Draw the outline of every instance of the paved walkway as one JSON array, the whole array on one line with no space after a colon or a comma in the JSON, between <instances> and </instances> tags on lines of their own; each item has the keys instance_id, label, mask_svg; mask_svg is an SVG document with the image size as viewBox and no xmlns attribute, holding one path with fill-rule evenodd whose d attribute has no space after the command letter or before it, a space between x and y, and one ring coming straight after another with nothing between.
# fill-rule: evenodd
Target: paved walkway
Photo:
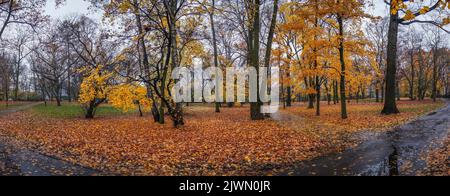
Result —
<instances>
[{"instance_id":1,"label":"paved walkway","mask_svg":"<svg viewBox=\"0 0 450 196\"><path fill-rule=\"evenodd\" d=\"M366 133L364 137L370 138L357 147L341 153L333 154L322 157L309 161L298 163L298 168L295 174L303 176L316 175L322 176L339 175L384 176L409 176L416 175L425 170L427 166L424 160L421 157L432 149L436 148L438 144L450 134L450 106L448 103L445 108L418 119L389 132L377 134Z\"/></svg>"},{"instance_id":2,"label":"paved walkway","mask_svg":"<svg viewBox=\"0 0 450 196\"><path fill-rule=\"evenodd\" d=\"M34 150L23 148L24 145L20 145L20 141L10 137L4 136L0 134L0 175L19 176L17 175L34 176L53 176L55 175L60 176L73 175L77 176L96 175L100 175L101 172L74 164L49 156L40 153ZM11 109L0 111L0 116L24 110L43 103L33 103Z\"/></svg>"}]
</instances>

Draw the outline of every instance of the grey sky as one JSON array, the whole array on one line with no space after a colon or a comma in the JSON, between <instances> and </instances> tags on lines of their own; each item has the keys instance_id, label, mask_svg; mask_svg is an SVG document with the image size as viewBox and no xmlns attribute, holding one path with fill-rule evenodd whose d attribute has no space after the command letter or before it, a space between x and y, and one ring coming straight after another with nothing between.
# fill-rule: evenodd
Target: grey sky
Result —
<instances>
[{"instance_id":1,"label":"grey sky","mask_svg":"<svg viewBox=\"0 0 450 196\"><path fill-rule=\"evenodd\" d=\"M89 3L82 0L66 0L66 2L61 6L57 8L56 9L54 0L49 0L46 6L45 11L52 19L59 19L72 15L81 14L85 14L92 18L100 19L101 15L102 14L96 13L92 13L93 11L92 10L88 10L89 4Z\"/></svg>"},{"instance_id":2,"label":"grey sky","mask_svg":"<svg viewBox=\"0 0 450 196\"><path fill-rule=\"evenodd\" d=\"M90 17L95 21L100 22L102 14L100 13L96 13L92 10L88 10L89 4L88 2L81 0L66 0L65 4L55 9L55 4L54 0L49 0L46 7L45 11L47 15L50 15L52 19L62 19L69 16L79 14L84 14ZM367 12L372 15L377 16L385 17L389 15L388 8L385 3L381 0L366 0L375 5L367 8ZM413 26L421 26L420 24L416 24ZM103 26L101 22L99 26ZM450 42L450 39L447 40Z\"/></svg>"},{"instance_id":3,"label":"grey sky","mask_svg":"<svg viewBox=\"0 0 450 196\"><path fill-rule=\"evenodd\" d=\"M101 15L88 10L89 4L89 3L82 0L66 0L66 4L58 8L55 8L55 5L54 0L50 0L47 4L45 12L52 17L54 19L62 18L75 14L86 14L91 17L98 19L96 20L100 19ZM370 8L369 12L374 15L379 16L384 16L387 14L386 11L386 7L383 2L382 0L373 0L376 7Z\"/></svg>"}]
</instances>

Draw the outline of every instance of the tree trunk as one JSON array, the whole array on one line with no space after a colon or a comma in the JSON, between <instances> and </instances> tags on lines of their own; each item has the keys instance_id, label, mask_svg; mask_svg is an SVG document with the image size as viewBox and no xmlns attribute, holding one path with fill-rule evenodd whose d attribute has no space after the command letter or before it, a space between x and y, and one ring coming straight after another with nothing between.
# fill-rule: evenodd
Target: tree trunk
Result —
<instances>
[{"instance_id":1,"label":"tree trunk","mask_svg":"<svg viewBox=\"0 0 450 196\"><path fill-rule=\"evenodd\" d=\"M334 104L338 104L339 102L339 82L337 81L333 81L333 100Z\"/></svg>"},{"instance_id":2,"label":"tree trunk","mask_svg":"<svg viewBox=\"0 0 450 196\"><path fill-rule=\"evenodd\" d=\"M320 107L321 95L321 91L320 78L319 76L316 76L316 116L320 116Z\"/></svg>"},{"instance_id":3,"label":"tree trunk","mask_svg":"<svg viewBox=\"0 0 450 196\"><path fill-rule=\"evenodd\" d=\"M325 86L326 90L325 88L327 95L327 101L328 105L331 105L331 100L332 102L331 98L332 100L331 95L330 88L328 80L326 80Z\"/></svg>"},{"instance_id":4,"label":"tree trunk","mask_svg":"<svg viewBox=\"0 0 450 196\"><path fill-rule=\"evenodd\" d=\"M215 0L210 0L213 2L211 3L212 9L209 14L210 18L210 22L212 35L213 48L214 52L214 65L217 69L219 68L218 53L217 41L216 34L215 23L214 19L215 11ZM215 92L216 94L215 113L220 113L220 103L218 102L220 98L220 97L218 96L222 94L218 92ZM216 80L216 90L218 86L218 85L222 85L224 84L219 84L219 80ZM218 73L217 72L215 77L217 78Z\"/></svg>"},{"instance_id":5,"label":"tree trunk","mask_svg":"<svg viewBox=\"0 0 450 196\"><path fill-rule=\"evenodd\" d=\"M381 102L380 101L380 88L379 90L380 86L380 82L381 81L377 80L375 86L376 91L375 89L376 104L377 103Z\"/></svg>"},{"instance_id":6,"label":"tree trunk","mask_svg":"<svg viewBox=\"0 0 450 196\"><path fill-rule=\"evenodd\" d=\"M435 47L433 50L433 76L432 83L432 93L431 97L434 103L435 102L437 101L437 92L438 74L438 68L437 61L438 55L437 53L438 51Z\"/></svg>"},{"instance_id":7,"label":"tree trunk","mask_svg":"<svg viewBox=\"0 0 450 196\"><path fill-rule=\"evenodd\" d=\"M260 0L253 0L251 4L254 10L252 10L253 12L252 25L253 25L251 29L250 34L252 34L250 41L251 48L250 53L250 65L256 69L257 73L257 100L255 103L251 103L251 113L251 119L254 120L260 120L264 119L264 115L261 112L261 108L262 104L259 96L260 92L260 81L259 74L260 76L259 63L259 56L260 42L259 44L260 32L261 28L260 27Z\"/></svg>"},{"instance_id":8,"label":"tree trunk","mask_svg":"<svg viewBox=\"0 0 450 196\"><path fill-rule=\"evenodd\" d=\"M56 96L56 100L57 104L58 107L62 106L61 103L61 101L59 97L60 96Z\"/></svg>"},{"instance_id":9,"label":"tree trunk","mask_svg":"<svg viewBox=\"0 0 450 196\"><path fill-rule=\"evenodd\" d=\"M19 85L20 69L20 63L21 62L17 63L16 71L15 80L14 96L14 100L17 101L18 101L19 97L18 92L19 94Z\"/></svg>"},{"instance_id":10,"label":"tree trunk","mask_svg":"<svg viewBox=\"0 0 450 196\"><path fill-rule=\"evenodd\" d=\"M138 110L141 118L142 116L143 118L143 112L140 104L138 104Z\"/></svg>"},{"instance_id":11,"label":"tree trunk","mask_svg":"<svg viewBox=\"0 0 450 196\"><path fill-rule=\"evenodd\" d=\"M170 42L172 43L170 51L171 50L172 50L171 55L171 64L172 70L178 67L179 65L178 51L177 36L178 34L176 25L177 19L177 13L178 1L176 0L171 0L168 7L169 7L169 18ZM183 103L175 103L175 108L171 115L172 115L172 119L175 127L178 127L184 125L183 111L182 104Z\"/></svg>"},{"instance_id":12,"label":"tree trunk","mask_svg":"<svg viewBox=\"0 0 450 196\"><path fill-rule=\"evenodd\" d=\"M87 109L86 107L85 114L85 118L88 119L93 119L95 115L95 111L96 107L95 101L91 101L91 102L88 107Z\"/></svg>"},{"instance_id":13,"label":"tree trunk","mask_svg":"<svg viewBox=\"0 0 450 196\"><path fill-rule=\"evenodd\" d=\"M149 58L146 47L144 37L140 37L138 45L138 49L140 48L142 51L142 63L144 67L144 73L147 77L147 80L150 78L150 67ZM148 97L150 97L153 101L152 105L152 109L151 109L154 122L159 122L161 118L160 113L159 113L157 104L156 104L150 84L148 84L151 81L147 81L147 85ZM134 0L135 9L136 25L137 26L139 35L142 36L144 32L141 20L140 14L140 10L139 5L137 0Z\"/></svg>"},{"instance_id":14,"label":"tree trunk","mask_svg":"<svg viewBox=\"0 0 450 196\"><path fill-rule=\"evenodd\" d=\"M291 86L288 86L287 89L286 102L286 106L288 107L292 107L292 90Z\"/></svg>"},{"instance_id":15,"label":"tree trunk","mask_svg":"<svg viewBox=\"0 0 450 196\"><path fill-rule=\"evenodd\" d=\"M9 107L9 83L8 79L9 81L9 76L5 78L5 90L4 88L5 94L5 103L6 107Z\"/></svg>"},{"instance_id":16,"label":"tree trunk","mask_svg":"<svg viewBox=\"0 0 450 196\"><path fill-rule=\"evenodd\" d=\"M308 105L307 109L314 109L314 94L309 94L308 97Z\"/></svg>"},{"instance_id":17,"label":"tree trunk","mask_svg":"<svg viewBox=\"0 0 450 196\"><path fill-rule=\"evenodd\" d=\"M72 89L71 84L71 76L70 67L68 70L68 81L67 86L68 84L67 88L68 102L70 103L72 102L71 87Z\"/></svg>"},{"instance_id":18,"label":"tree trunk","mask_svg":"<svg viewBox=\"0 0 450 196\"><path fill-rule=\"evenodd\" d=\"M341 66L340 87L341 107L341 117L342 119L346 119L348 118L346 100L346 67L345 63L344 46L344 32L343 21L342 16L338 15L337 19L339 27L339 33L340 39L339 48L340 62Z\"/></svg>"},{"instance_id":19,"label":"tree trunk","mask_svg":"<svg viewBox=\"0 0 450 196\"><path fill-rule=\"evenodd\" d=\"M382 113L386 115L399 113L396 102L396 86L397 64L397 48L398 30L399 24L398 19L399 21L398 13L394 14L391 14L390 18L390 22L388 36L387 60L386 82L385 97L385 103L383 108Z\"/></svg>"},{"instance_id":20,"label":"tree trunk","mask_svg":"<svg viewBox=\"0 0 450 196\"><path fill-rule=\"evenodd\" d=\"M418 93L418 97L419 101L421 101L423 100L424 82L424 62L422 54L422 48L420 45L418 52L419 65L418 76L418 88L417 86Z\"/></svg>"},{"instance_id":21,"label":"tree trunk","mask_svg":"<svg viewBox=\"0 0 450 196\"><path fill-rule=\"evenodd\" d=\"M415 75L414 57L414 51L412 48L410 52L411 69L411 78L410 87L409 91L410 89L409 95L410 93L410 98L411 100L415 100L416 99L414 95L414 81L416 76Z\"/></svg>"},{"instance_id":22,"label":"tree trunk","mask_svg":"<svg viewBox=\"0 0 450 196\"><path fill-rule=\"evenodd\" d=\"M67 71L67 90L68 102L70 103L72 102L71 87L72 89L71 84L71 65L69 65ZM70 43L71 42L67 41L67 56L69 59L70 55Z\"/></svg>"}]
</instances>

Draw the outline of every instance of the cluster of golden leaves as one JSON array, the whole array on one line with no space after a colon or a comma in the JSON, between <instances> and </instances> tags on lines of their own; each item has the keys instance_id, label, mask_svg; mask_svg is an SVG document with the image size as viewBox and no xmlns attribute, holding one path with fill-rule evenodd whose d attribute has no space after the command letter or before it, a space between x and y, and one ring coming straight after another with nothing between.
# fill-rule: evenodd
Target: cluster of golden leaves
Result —
<instances>
[{"instance_id":1,"label":"cluster of golden leaves","mask_svg":"<svg viewBox=\"0 0 450 196\"><path fill-rule=\"evenodd\" d=\"M420 4L425 2L423 0L419 1L411 0L407 1L401 0L392 0L391 3L391 13L392 15L397 14L401 9L405 13L403 17L403 20L410 21L415 19L419 15L424 15L431 11L429 6L423 6ZM443 10L448 9L450 9L450 1L448 0L438 0L440 1L436 1L433 3L437 3L438 8ZM416 10L412 10L409 8L414 6L408 6L408 3L419 3L419 8ZM443 20L441 26L444 26L450 23L450 17L447 16L443 18Z\"/></svg>"},{"instance_id":2,"label":"cluster of golden leaves","mask_svg":"<svg viewBox=\"0 0 450 196\"><path fill-rule=\"evenodd\" d=\"M103 71L103 66L99 66L94 68L85 67L79 70L79 72L84 74L85 76L80 86L80 93L78 101L82 104L88 104L92 101L96 99L105 99L107 95L108 85L108 80L112 77L112 73Z\"/></svg>"},{"instance_id":3,"label":"cluster of golden leaves","mask_svg":"<svg viewBox=\"0 0 450 196\"><path fill-rule=\"evenodd\" d=\"M152 105L152 101L148 97L147 89L143 86L138 84L120 84L122 85L112 86L108 98L109 102L113 107L118 109L124 112L127 112L135 110L140 106L142 111L147 112L151 110Z\"/></svg>"}]
</instances>

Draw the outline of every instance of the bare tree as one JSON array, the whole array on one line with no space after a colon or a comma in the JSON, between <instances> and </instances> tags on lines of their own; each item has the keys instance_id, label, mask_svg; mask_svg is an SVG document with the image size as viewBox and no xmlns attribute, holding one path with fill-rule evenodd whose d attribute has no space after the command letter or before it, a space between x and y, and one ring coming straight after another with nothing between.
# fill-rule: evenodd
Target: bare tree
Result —
<instances>
[{"instance_id":1,"label":"bare tree","mask_svg":"<svg viewBox=\"0 0 450 196\"><path fill-rule=\"evenodd\" d=\"M2 90L3 95L2 98L5 102L6 106L8 106L9 97L12 73L13 68L12 67L12 61L10 58L10 57L6 52L2 51L2 52L0 55L0 74L1 72L0 78Z\"/></svg>"},{"instance_id":2,"label":"bare tree","mask_svg":"<svg viewBox=\"0 0 450 196\"><path fill-rule=\"evenodd\" d=\"M14 100L18 101L19 97L19 94L20 78L24 71L25 67L26 66L22 64L27 57L32 51L27 48L27 46L29 43L31 39L31 35L27 33L24 31L18 31L15 35L15 36L11 38L7 41L9 44L10 51L12 51L14 56L13 80L14 84Z\"/></svg>"},{"instance_id":3,"label":"bare tree","mask_svg":"<svg viewBox=\"0 0 450 196\"><path fill-rule=\"evenodd\" d=\"M367 28L368 32L368 36L371 40L375 48L376 54L377 68L375 74L376 81L375 82L375 92L376 102L380 102L380 92L384 94L384 80L386 60L387 51L386 53L387 46L388 18L384 18L373 23L369 24ZM381 99L384 99L382 94Z\"/></svg>"},{"instance_id":4,"label":"bare tree","mask_svg":"<svg viewBox=\"0 0 450 196\"><path fill-rule=\"evenodd\" d=\"M0 39L1 39L6 30L8 26L12 24L25 25L32 27L34 29L40 23L46 20L46 17L42 16L43 11L42 10L45 5L46 0L28 0L24 1L10 0L0 0Z\"/></svg>"}]
</instances>

